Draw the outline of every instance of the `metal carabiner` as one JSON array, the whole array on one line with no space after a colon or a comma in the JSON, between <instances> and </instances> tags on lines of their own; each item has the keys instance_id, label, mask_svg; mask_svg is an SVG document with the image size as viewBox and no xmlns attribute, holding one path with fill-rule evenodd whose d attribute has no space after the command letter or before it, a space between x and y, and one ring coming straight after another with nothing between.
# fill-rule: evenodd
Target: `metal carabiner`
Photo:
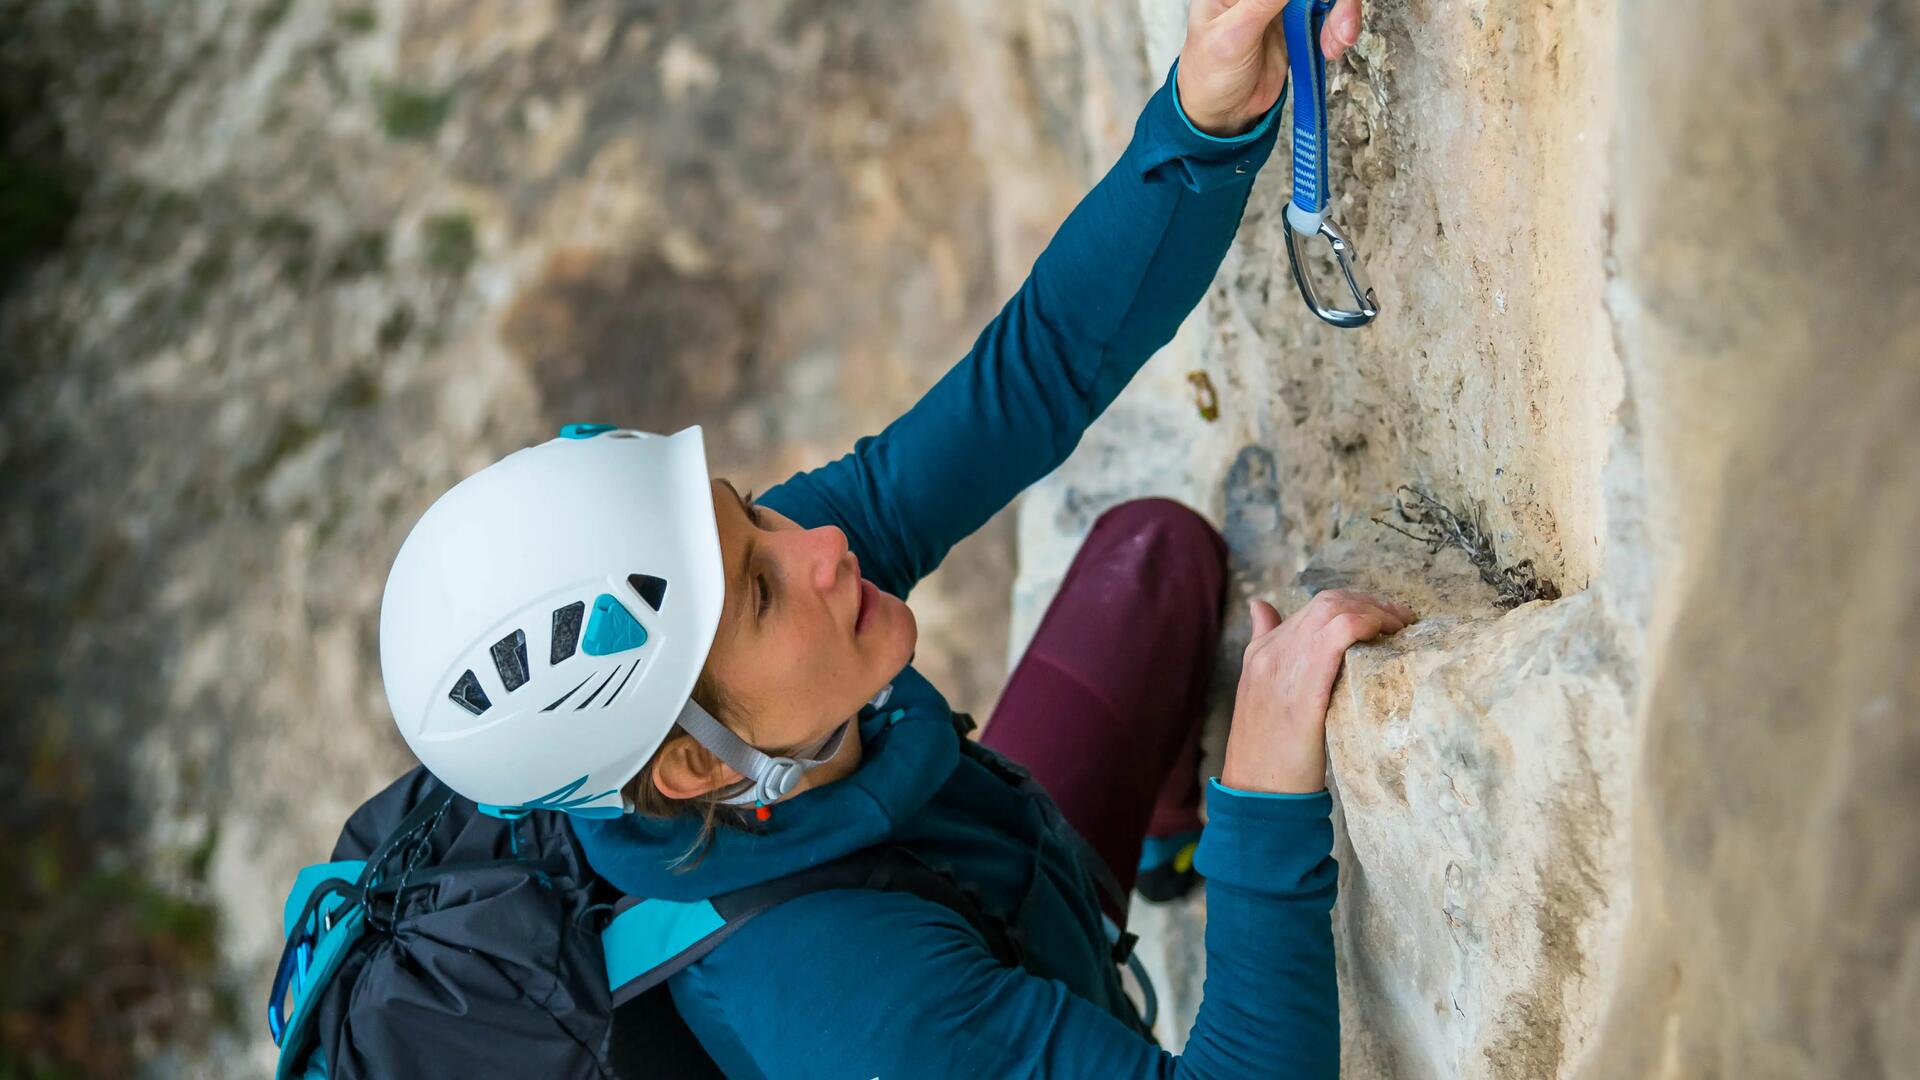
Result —
<instances>
[{"instance_id":1,"label":"metal carabiner","mask_svg":"<svg viewBox=\"0 0 1920 1080\"><path fill-rule=\"evenodd\" d=\"M1290 206L1285 234L1285 244L1294 278L1302 296L1313 313L1326 322L1341 328L1354 328L1366 325L1378 314L1378 303L1374 292L1358 262L1350 241L1327 219L1322 216L1314 233L1327 239L1336 263L1356 304L1353 310L1329 307L1318 297L1299 255Z\"/></svg>"},{"instance_id":2,"label":"metal carabiner","mask_svg":"<svg viewBox=\"0 0 1920 1080\"><path fill-rule=\"evenodd\" d=\"M1303 299L1316 316L1337 327L1352 328L1367 325L1379 312L1378 302L1349 239L1325 216L1330 200L1328 180L1325 64L1319 41L1325 17L1334 0L1290 0L1281 16L1288 49L1292 92L1292 196L1286 211L1285 242L1292 273ZM1355 306L1351 308L1332 307L1322 300L1312 284L1298 251L1303 237L1325 237Z\"/></svg>"}]
</instances>

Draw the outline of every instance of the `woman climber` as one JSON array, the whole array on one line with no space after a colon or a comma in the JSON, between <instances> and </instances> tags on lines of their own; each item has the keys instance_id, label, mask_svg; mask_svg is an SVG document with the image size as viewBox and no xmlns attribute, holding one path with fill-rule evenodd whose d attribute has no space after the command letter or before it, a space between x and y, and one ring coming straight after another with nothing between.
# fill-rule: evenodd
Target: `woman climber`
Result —
<instances>
[{"instance_id":1,"label":"woman climber","mask_svg":"<svg viewBox=\"0 0 1920 1080\"><path fill-rule=\"evenodd\" d=\"M1257 600L1222 774L1200 791L1197 734L1225 596L1225 544L1201 517L1167 500L1127 502L1095 523L977 745L960 736L946 699L911 666L917 624L904 599L950 548L1056 465L1204 294L1236 230L1254 178L1272 148L1288 66L1277 0L1193 0L1181 57L1143 110L1125 153L1066 220L1024 283L963 359L906 414L838 460L750 498L709 475L698 428L664 436L584 424L482 470L441 497L409 535L389 578L381 615L382 672L399 727L422 762L453 790L496 811L564 810L595 872L630 896L695 902L885 845L943 873L1018 946L1011 965L954 909L904 892L841 888L797 897L759 914L670 978L671 999L703 1048L729 1077L1334 1076L1339 1056L1331 914L1335 891L1323 734L1329 693L1348 645L1399 630L1415 617L1401 604L1351 592L1324 592L1289 619ZM1113 964L1133 884L1163 899L1191 886L1196 871L1208 881L1206 996L1180 1056L1155 1046ZM1339 0L1319 41L1335 57L1358 37L1359 0Z\"/></svg>"}]
</instances>

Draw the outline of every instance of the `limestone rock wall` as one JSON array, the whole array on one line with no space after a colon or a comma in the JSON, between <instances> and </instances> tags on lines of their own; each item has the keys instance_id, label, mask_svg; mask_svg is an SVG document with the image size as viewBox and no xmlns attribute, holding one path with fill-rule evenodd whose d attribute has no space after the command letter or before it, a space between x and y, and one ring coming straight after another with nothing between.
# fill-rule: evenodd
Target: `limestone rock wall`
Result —
<instances>
[{"instance_id":1,"label":"limestone rock wall","mask_svg":"<svg viewBox=\"0 0 1920 1080\"><path fill-rule=\"evenodd\" d=\"M1632 926L1596 1060L1596 1074L1920 1076L1920 832L1920 561L1914 557L1920 486L1920 192L1920 19L1908 5L1873 5L1840 13L1790 3L1756 21L1747 5L1698 4L1661 28L1648 19L1623 21L1618 237L1622 341L1644 444L1647 542L1653 570L1633 821ZM1681 50L1679 41L1710 39L1713 50ZM1817 22L1817 40L1795 32Z\"/></svg>"},{"instance_id":2,"label":"limestone rock wall","mask_svg":"<svg viewBox=\"0 0 1920 1080\"><path fill-rule=\"evenodd\" d=\"M1019 648L1094 515L1121 499L1147 493L1181 497L1219 522L1234 553L1238 590L1297 602L1329 585L1377 589L1410 601L1424 621L1395 640L1352 650L1329 723L1342 890L1337 916L1348 1074L1359 1076L1911 1076L1918 1067L1909 1018L1920 1014L1920 845L1913 827L1920 748L1920 574L1911 553L1920 458L1919 47L1911 13L1890 4L1824 18L1809 5L1694 5L1682 15L1644 3L1370 4L1363 40L1333 76L1335 219L1350 227L1386 310L1367 330L1330 330L1298 301L1280 242L1287 172L1278 158L1255 188L1242 232L1208 300L1062 469L1022 505L1013 648ZM1079 49L1087 160L1102 167L1127 134L1105 107L1162 74L1180 43L1182 4L1141 2L1134 12L1059 0L1048 17ZM1460 549L1433 550L1386 527L1407 484L1482 524L1496 570L1522 565L1560 596L1507 610ZM1161 1036L1177 1044L1199 999L1204 901L1140 914L1170 1012ZM1217 758L1245 615L1234 612L1209 742ZM1187 377L1198 371L1219 391L1219 420L1202 419Z\"/></svg>"}]
</instances>

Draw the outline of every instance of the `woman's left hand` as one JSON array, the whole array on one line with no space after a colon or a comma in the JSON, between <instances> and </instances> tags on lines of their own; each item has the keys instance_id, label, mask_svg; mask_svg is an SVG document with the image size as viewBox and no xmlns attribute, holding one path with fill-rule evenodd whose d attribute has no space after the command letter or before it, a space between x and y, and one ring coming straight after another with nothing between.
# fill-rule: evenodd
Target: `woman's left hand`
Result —
<instances>
[{"instance_id":1,"label":"woman's left hand","mask_svg":"<svg viewBox=\"0 0 1920 1080\"><path fill-rule=\"evenodd\" d=\"M1288 53L1278 17L1287 0L1192 0L1177 78L1181 106L1192 123L1210 136L1229 137L1247 132L1277 102L1288 77ZM1357 40L1360 27L1360 0L1338 0L1324 22L1320 45L1327 59L1336 59Z\"/></svg>"}]
</instances>

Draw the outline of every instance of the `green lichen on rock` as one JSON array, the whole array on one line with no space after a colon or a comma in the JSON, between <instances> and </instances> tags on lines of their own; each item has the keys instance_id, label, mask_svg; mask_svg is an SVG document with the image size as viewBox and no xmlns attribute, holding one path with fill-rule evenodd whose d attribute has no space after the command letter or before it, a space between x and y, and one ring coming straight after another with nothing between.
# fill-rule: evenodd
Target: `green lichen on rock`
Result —
<instances>
[{"instance_id":1,"label":"green lichen on rock","mask_svg":"<svg viewBox=\"0 0 1920 1080\"><path fill-rule=\"evenodd\" d=\"M351 279L386 270L389 242L384 230L362 230L354 233L334 252L329 271L335 279Z\"/></svg>"},{"instance_id":2,"label":"green lichen on rock","mask_svg":"<svg viewBox=\"0 0 1920 1080\"><path fill-rule=\"evenodd\" d=\"M381 322L377 331L377 342L382 350L393 350L406 342L414 326L415 318L411 306L402 304L391 311Z\"/></svg>"},{"instance_id":3,"label":"green lichen on rock","mask_svg":"<svg viewBox=\"0 0 1920 1080\"><path fill-rule=\"evenodd\" d=\"M309 223L288 213L276 212L262 218L256 230L257 237L261 243L276 259L284 276L293 281L304 280L314 265L317 244L315 231Z\"/></svg>"},{"instance_id":4,"label":"green lichen on rock","mask_svg":"<svg viewBox=\"0 0 1920 1080\"><path fill-rule=\"evenodd\" d=\"M370 33L378 26L378 15L370 6L360 6L340 13L337 19L338 24L348 32L356 34Z\"/></svg>"},{"instance_id":5,"label":"green lichen on rock","mask_svg":"<svg viewBox=\"0 0 1920 1080\"><path fill-rule=\"evenodd\" d=\"M254 28L257 33L268 33L278 26L291 9L294 0L268 0L254 15Z\"/></svg>"},{"instance_id":6,"label":"green lichen on rock","mask_svg":"<svg viewBox=\"0 0 1920 1080\"><path fill-rule=\"evenodd\" d=\"M355 412L369 408L379 403L383 395L383 389L377 377L365 368L354 368L347 373L335 387L329 398L330 411L348 411Z\"/></svg>"},{"instance_id":7,"label":"green lichen on rock","mask_svg":"<svg viewBox=\"0 0 1920 1080\"><path fill-rule=\"evenodd\" d=\"M427 266L436 273L455 278L464 276L478 254L478 241L472 217L466 213L456 212L429 217L422 225L422 255Z\"/></svg>"},{"instance_id":8,"label":"green lichen on rock","mask_svg":"<svg viewBox=\"0 0 1920 1080\"><path fill-rule=\"evenodd\" d=\"M205 898L216 834L211 830L178 860L182 880L163 882L153 872L157 865L133 856L122 838L105 838L99 828L100 807L120 793L96 790L96 779L66 713L42 707L7 739L7 765L0 770L13 792L9 843L0 846L0 873L10 885L0 892L0 918L8 928L0 953L0 1077L127 1075L134 1070L133 1048L143 1036L202 1037L214 1026L231 1025L232 993L204 990L215 981L220 926L216 910Z\"/></svg>"},{"instance_id":9,"label":"green lichen on rock","mask_svg":"<svg viewBox=\"0 0 1920 1080\"><path fill-rule=\"evenodd\" d=\"M307 446L321 431L319 425L299 416L288 414L280 416L273 431L259 454L239 470L234 479L234 489L244 492L254 491L270 477L281 464Z\"/></svg>"},{"instance_id":10,"label":"green lichen on rock","mask_svg":"<svg viewBox=\"0 0 1920 1080\"><path fill-rule=\"evenodd\" d=\"M453 95L451 91L438 92L398 85L384 88L379 96L382 126L389 137L403 140L428 141L434 136L450 114Z\"/></svg>"}]
</instances>

